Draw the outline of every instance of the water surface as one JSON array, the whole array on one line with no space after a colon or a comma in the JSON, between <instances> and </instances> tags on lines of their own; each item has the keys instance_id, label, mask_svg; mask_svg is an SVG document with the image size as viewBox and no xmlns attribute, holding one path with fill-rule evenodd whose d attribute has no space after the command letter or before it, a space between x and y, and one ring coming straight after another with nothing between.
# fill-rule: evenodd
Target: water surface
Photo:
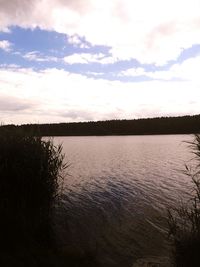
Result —
<instances>
[{"instance_id":1,"label":"water surface","mask_svg":"<svg viewBox=\"0 0 200 267\"><path fill-rule=\"evenodd\" d=\"M123 136L57 137L53 139L57 143L62 143L65 159L70 165L67 170L68 174L64 183L65 187L63 200L65 209L65 218L59 223L67 228L66 233L62 233L63 246L70 245L81 250L92 252L99 260L103 266L131 266L132 262L141 257L168 255L167 244L165 236L166 224L165 216L167 207L171 205L178 205L181 199L187 199L191 191L191 180L182 173L185 164L190 164L189 160L193 157L185 141L193 140L193 136L185 135L155 135L153 136Z\"/></svg>"}]
</instances>

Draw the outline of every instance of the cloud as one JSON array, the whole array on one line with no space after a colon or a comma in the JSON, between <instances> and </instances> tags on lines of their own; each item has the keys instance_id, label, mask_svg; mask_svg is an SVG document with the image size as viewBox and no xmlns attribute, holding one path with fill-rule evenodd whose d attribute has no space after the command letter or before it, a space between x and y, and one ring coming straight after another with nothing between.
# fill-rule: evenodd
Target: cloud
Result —
<instances>
[{"instance_id":1,"label":"cloud","mask_svg":"<svg viewBox=\"0 0 200 267\"><path fill-rule=\"evenodd\" d=\"M13 68L11 69L17 68L21 67L20 66L16 64L0 64L0 68L3 68L1 69L6 68L4 69L8 68L10 69Z\"/></svg>"},{"instance_id":2,"label":"cloud","mask_svg":"<svg viewBox=\"0 0 200 267\"><path fill-rule=\"evenodd\" d=\"M52 62L50 61L56 62L60 60L56 57L50 56L46 56L42 55L37 51L32 51L30 52L29 52L23 55L24 58L30 61L45 62Z\"/></svg>"},{"instance_id":3,"label":"cloud","mask_svg":"<svg viewBox=\"0 0 200 267\"><path fill-rule=\"evenodd\" d=\"M105 56L104 54L100 53L96 54L84 53L76 53L71 55L70 55L63 58L64 62L68 64L83 64L94 63L107 64L111 64L116 62L118 60L110 56Z\"/></svg>"},{"instance_id":4,"label":"cloud","mask_svg":"<svg viewBox=\"0 0 200 267\"><path fill-rule=\"evenodd\" d=\"M25 69L8 67L0 69L0 99L2 99L2 108L0 111L0 119L6 123L14 122L16 123L41 122L58 122L112 119L120 119L124 118L128 119L146 117L176 115L195 114L199 113L200 101L200 97L199 82L195 80L173 81L165 82L158 80L137 83L114 81L110 81L102 79L95 79L77 74L73 74L64 70L54 69L47 69L40 71L35 71L31 69ZM7 112L6 109L6 103L8 103ZM16 112L17 108L20 111Z\"/></svg>"},{"instance_id":5,"label":"cloud","mask_svg":"<svg viewBox=\"0 0 200 267\"><path fill-rule=\"evenodd\" d=\"M87 74L85 75L90 75L98 77L96 76L102 76L105 74L102 72L97 72L89 71L85 73Z\"/></svg>"},{"instance_id":6,"label":"cloud","mask_svg":"<svg viewBox=\"0 0 200 267\"><path fill-rule=\"evenodd\" d=\"M144 68L139 67L137 68L130 68L126 70L120 72L119 75L120 76L134 76L132 77L143 75L147 75L149 74L145 72Z\"/></svg>"},{"instance_id":7,"label":"cloud","mask_svg":"<svg viewBox=\"0 0 200 267\"><path fill-rule=\"evenodd\" d=\"M68 36L68 42L76 47L85 48L89 48L88 44L85 42L84 42L82 38L76 34L74 34L76 35Z\"/></svg>"},{"instance_id":8,"label":"cloud","mask_svg":"<svg viewBox=\"0 0 200 267\"><path fill-rule=\"evenodd\" d=\"M17 112L24 111L30 109L31 109L35 106L32 102L32 101L18 98L16 97L0 95L0 112Z\"/></svg>"},{"instance_id":9,"label":"cloud","mask_svg":"<svg viewBox=\"0 0 200 267\"><path fill-rule=\"evenodd\" d=\"M65 112L61 111L56 114L63 117L63 120L67 120L80 121L90 121L95 120L95 114L93 113L91 113L81 109L70 109L67 111L63 111Z\"/></svg>"},{"instance_id":10,"label":"cloud","mask_svg":"<svg viewBox=\"0 0 200 267\"><path fill-rule=\"evenodd\" d=\"M9 92L7 92L3 93L1 89L0 96L0 123L20 123L21 121L28 122L32 122L28 120L29 116L29 115L33 115L37 109L37 107L38 103L36 103L31 99L26 98L22 98L15 96L10 95Z\"/></svg>"},{"instance_id":11,"label":"cloud","mask_svg":"<svg viewBox=\"0 0 200 267\"><path fill-rule=\"evenodd\" d=\"M148 1L144 0L137 1L133 0L85 0L87 1L78 0L74 1L70 0L42 0L16 0L10 1L4 0L0 0L0 15L1 19L0 26L2 30L7 28L12 25L16 25L27 28L33 28L38 27L48 30L53 30L64 33L71 37L70 41L78 46L85 46L79 41L83 38L92 45L102 45L109 46L113 58L122 60L134 58L143 63L154 63L158 65L166 64L170 60L175 59L179 56L181 49L185 49L195 44L200 43L200 17L199 13L200 7L200 0L169 0L164 2L159 0Z\"/></svg>"},{"instance_id":12,"label":"cloud","mask_svg":"<svg viewBox=\"0 0 200 267\"><path fill-rule=\"evenodd\" d=\"M9 41L5 40L0 40L0 49L1 49L7 52L9 52L13 49L11 49L12 45Z\"/></svg>"},{"instance_id":13,"label":"cloud","mask_svg":"<svg viewBox=\"0 0 200 267\"><path fill-rule=\"evenodd\" d=\"M186 60L181 63L177 63L173 65L167 70L158 70L153 72L151 71L147 71L146 72L144 68L130 68L126 70L119 73L119 76L123 76L134 77L142 75L151 78L155 80L158 80L169 81L174 79L179 80L186 80L191 82L195 84L199 84L200 85L199 73L200 65L200 55L197 56L192 58L190 58Z\"/></svg>"}]
</instances>

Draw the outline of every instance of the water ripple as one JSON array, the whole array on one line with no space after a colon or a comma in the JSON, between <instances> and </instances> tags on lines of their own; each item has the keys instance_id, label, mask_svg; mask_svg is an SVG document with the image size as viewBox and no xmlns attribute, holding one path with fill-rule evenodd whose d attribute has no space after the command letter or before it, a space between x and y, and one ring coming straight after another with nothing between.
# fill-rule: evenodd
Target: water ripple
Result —
<instances>
[{"instance_id":1,"label":"water ripple","mask_svg":"<svg viewBox=\"0 0 200 267\"><path fill-rule=\"evenodd\" d=\"M166 255L167 251L166 240L164 234L166 227L166 207L176 204L181 198L188 198L190 190L190 181L181 171L184 165L191 157L187 147L182 141L189 140L191 136L137 136L119 137L63 137L62 141L68 162L72 163L69 169L70 176L65 177L65 191L62 197L63 206L58 211L58 224L62 230L60 241L63 245L73 245L85 250L94 251L98 256L103 266L129 266L133 261L143 256L155 255ZM55 139L57 143L62 139Z\"/></svg>"}]
</instances>

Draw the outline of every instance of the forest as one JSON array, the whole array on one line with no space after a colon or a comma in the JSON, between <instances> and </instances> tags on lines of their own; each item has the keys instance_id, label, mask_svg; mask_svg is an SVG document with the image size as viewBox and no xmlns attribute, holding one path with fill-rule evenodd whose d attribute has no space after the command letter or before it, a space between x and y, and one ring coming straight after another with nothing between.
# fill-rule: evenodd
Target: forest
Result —
<instances>
[{"instance_id":1,"label":"forest","mask_svg":"<svg viewBox=\"0 0 200 267\"><path fill-rule=\"evenodd\" d=\"M168 134L189 134L200 133L200 115L195 115L191 116L187 116L171 117L162 117L150 118L127 120L114 120L98 121L78 122L62 123L40 124L34 124L12 125L4 125L1 127L12 128L20 128L26 132L33 132L38 134L42 136L90 136L94 135L98 136L105 135L145 135Z\"/></svg>"}]
</instances>

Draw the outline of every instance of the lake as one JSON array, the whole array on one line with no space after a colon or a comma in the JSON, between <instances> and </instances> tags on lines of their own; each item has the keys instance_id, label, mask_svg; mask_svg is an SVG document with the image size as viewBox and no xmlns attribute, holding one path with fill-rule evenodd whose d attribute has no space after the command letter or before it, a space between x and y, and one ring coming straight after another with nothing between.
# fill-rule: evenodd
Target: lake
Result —
<instances>
[{"instance_id":1,"label":"lake","mask_svg":"<svg viewBox=\"0 0 200 267\"><path fill-rule=\"evenodd\" d=\"M166 211L169 206L179 205L181 199L187 200L191 192L191 180L183 174L184 164L191 165L192 154L186 142L194 139L192 135L155 135L153 136L98 136L82 137L54 137L55 144L62 143L66 161L69 165L64 183L62 215L59 220L61 235L61 245L89 253L93 253L99 260L102 266L131 266L136 259L151 256L168 256L169 252L166 236Z\"/></svg>"}]
</instances>

